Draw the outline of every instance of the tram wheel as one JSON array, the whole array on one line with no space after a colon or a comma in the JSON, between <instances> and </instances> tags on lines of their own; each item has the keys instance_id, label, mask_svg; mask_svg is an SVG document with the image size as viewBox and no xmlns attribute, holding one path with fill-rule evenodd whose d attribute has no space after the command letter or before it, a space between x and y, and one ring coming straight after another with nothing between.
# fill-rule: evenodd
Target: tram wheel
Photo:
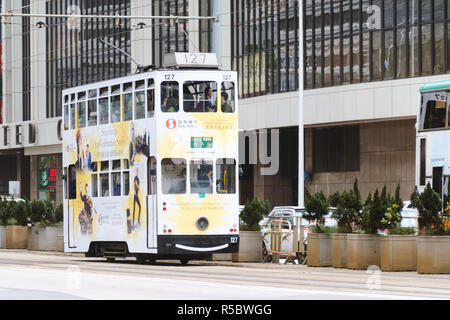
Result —
<instances>
[{"instance_id":1,"label":"tram wheel","mask_svg":"<svg viewBox=\"0 0 450 320\"><path fill-rule=\"evenodd\" d=\"M146 255L139 254L136 256L136 260L138 264L145 264L146 260L147 260L145 256Z\"/></svg>"},{"instance_id":2,"label":"tram wheel","mask_svg":"<svg viewBox=\"0 0 450 320\"><path fill-rule=\"evenodd\" d=\"M183 265L187 265L189 261L189 259L187 258L180 258L180 263Z\"/></svg>"},{"instance_id":3,"label":"tram wheel","mask_svg":"<svg viewBox=\"0 0 450 320\"><path fill-rule=\"evenodd\" d=\"M106 260L108 262L114 262L115 260L115 258L111 257L107 257Z\"/></svg>"}]
</instances>

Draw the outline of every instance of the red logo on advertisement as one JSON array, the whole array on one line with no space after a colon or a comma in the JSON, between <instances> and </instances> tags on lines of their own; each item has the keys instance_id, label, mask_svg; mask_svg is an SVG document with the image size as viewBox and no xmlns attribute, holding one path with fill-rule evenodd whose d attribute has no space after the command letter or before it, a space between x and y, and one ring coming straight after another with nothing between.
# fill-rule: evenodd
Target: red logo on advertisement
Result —
<instances>
[{"instance_id":1,"label":"red logo on advertisement","mask_svg":"<svg viewBox=\"0 0 450 320\"><path fill-rule=\"evenodd\" d=\"M176 120L172 119L168 119L166 122L166 127L169 129L174 129L176 126Z\"/></svg>"},{"instance_id":2,"label":"red logo on advertisement","mask_svg":"<svg viewBox=\"0 0 450 320\"><path fill-rule=\"evenodd\" d=\"M102 215L100 214L98 218L98 221L99 225L102 225Z\"/></svg>"}]
</instances>

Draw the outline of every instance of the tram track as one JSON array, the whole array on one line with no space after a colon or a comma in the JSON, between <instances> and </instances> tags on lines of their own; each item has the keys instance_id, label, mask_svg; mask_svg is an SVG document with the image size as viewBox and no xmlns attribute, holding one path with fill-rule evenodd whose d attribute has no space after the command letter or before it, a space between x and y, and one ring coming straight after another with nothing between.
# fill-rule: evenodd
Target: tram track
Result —
<instances>
[{"instance_id":1,"label":"tram track","mask_svg":"<svg viewBox=\"0 0 450 320\"><path fill-rule=\"evenodd\" d=\"M182 280L239 285L246 285L298 289L316 289L316 290L369 293L380 293L394 295L404 295L413 297L418 295L433 298L450 298L450 279L444 276L440 277L432 277L417 275L407 275L400 273L393 275L384 273L380 274L380 289L372 290L367 287L367 273L347 270L334 271L335 269L325 270L311 269L305 270L306 267L299 266L300 270L280 267L279 269L223 267L195 263L185 266L162 262L150 265L140 265L131 260L118 261L113 263L76 257L49 257L34 255L29 259L24 259L25 253L14 258L8 258L0 253L0 267L34 268L44 270L64 271L73 266L79 267L81 272L95 273L122 276L128 276L148 278L162 278L174 280Z\"/></svg>"}]
</instances>

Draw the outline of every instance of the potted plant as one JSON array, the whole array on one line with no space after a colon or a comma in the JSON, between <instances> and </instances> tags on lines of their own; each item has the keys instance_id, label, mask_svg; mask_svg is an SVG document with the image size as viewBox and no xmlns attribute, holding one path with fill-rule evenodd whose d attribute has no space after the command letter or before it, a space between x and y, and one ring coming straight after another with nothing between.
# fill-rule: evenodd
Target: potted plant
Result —
<instances>
[{"instance_id":1,"label":"potted plant","mask_svg":"<svg viewBox=\"0 0 450 320\"><path fill-rule=\"evenodd\" d=\"M8 202L2 197L0 197L0 249L5 249L6 247L6 228L7 222L9 218Z\"/></svg>"},{"instance_id":2,"label":"potted plant","mask_svg":"<svg viewBox=\"0 0 450 320\"><path fill-rule=\"evenodd\" d=\"M419 235L417 238L417 273L450 273L450 231L444 222L440 214L442 204L439 194L434 191L428 183L424 191L419 194L416 189L411 198L411 203L418 210L419 214L418 223L419 221Z\"/></svg>"},{"instance_id":3,"label":"potted plant","mask_svg":"<svg viewBox=\"0 0 450 320\"><path fill-rule=\"evenodd\" d=\"M13 200L9 201L6 209L9 213L6 229L6 249L26 249L28 244L28 233L30 218L29 207L25 201L17 201Z\"/></svg>"},{"instance_id":4,"label":"potted plant","mask_svg":"<svg viewBox=\"0 0 450 320\"><path fill-rule=\"evenodd\" d=\"M239 251L232 254L232 262L258 262L262 261L262 240L259 223L262 219L269 211L269 202L258 199L254 199L247 202L240 214L240 218L241 222L239 234Z\"/></svg>"},{"instance_id":5,"label":"potted plant","mask_svg":"<svg viewBox=\"0 0 450 320\"><path fill-rule=\"evenodd\" d=\"M400 186L398 185L396 190L394 199L389 199L390 205L381 221L382 227L388 230L388 235L381 237L380 246L380 256L381 270L386 271L407 271L416 270L417 266L417 252L415 231L414 228L402 227L400 225L402 217L401 216L401 212L403 203L400 197Z\"/></svg>"},{"instance_id":6,"label":"potted plant","mask_svg":"<svg viewBox=\"0 0 450 320\"><path fill-rule=\"evenodd\" d=\"M33 225L30 231L28 250L47 251L57 251L58 245L58 234L62 233L62 226L61 217L56 217L52 202L49 200L44 201L42 200L38 200L31 202L31 221Z\"/></svg>"},{"instance_id":7,"label":"potted plant","mask_svg":"<svg viewBox=\"0 0 450 320\"><path fill-rule=\"evenodd\" d=\"M347 234L351 234L355 226L359 224L360 218L360 213L363 207L362 201L358 186L358 180L355 179L353 187L350 191L344 191L341 193L337 192L331 195L329 199L329 204L336 209L332 213L333 220L334 218L337 222L337 232L332 234L332 266L336 268L345 268L347 265L346 259L347 255L346 252Z\"/></svg>"},{"instance_id":8,"label":"potted plant","mask_svg":"<svg viewBox=\"0 0 450 320\"><path fill-rule=\"evenodd\" d=\"M331 237L324 225L325 221L325 217L329 212L328 200L322 191L311 195L306 191L305 204L305 209L306 211L303 216L308 222L315 222L315 226L313 227L312 232L309 232L307 236L307 266L332 266L332 242Z\"/></svg>"},{"instance_id":9,"label":"potted plant","mask_svg":"<svg viewBox=\"0 0 450 320\"><path fill-rule=\"evenodd\" d=\"M381 221L388 206L388 199L385 185L381 193L381 195L377 189L373 197L369 194L364 205L360 222L360 229L359 233L347 235L347 268L352 269L366 269L372 265L380 266L380 241L378 231L381 227Z\"/></svg>"}]
</instances>

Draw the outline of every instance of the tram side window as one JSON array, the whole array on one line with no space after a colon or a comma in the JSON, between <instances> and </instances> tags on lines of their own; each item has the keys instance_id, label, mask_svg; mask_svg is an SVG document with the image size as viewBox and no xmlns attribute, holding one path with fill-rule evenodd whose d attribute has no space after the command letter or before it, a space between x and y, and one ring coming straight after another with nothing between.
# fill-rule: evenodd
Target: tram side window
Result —
<instances>
[{"instance_id":1,"label":"tram side window","mask_svg":"<svg viewBox=\"0 0 450 320\"><path fill-rule=\"evenodd\" d=\"M115 95L117 96L112 96L110 97L111 109L111 115L110 113L111 118L110 119L111 123L116 123L121 121L121 102L120 95Z\"/></svg>"},{"instance_id":2,"label":"tram side window","mask_svg":"<svg viewBox=\"0 0 450 320\"><path fill-rule=\"evenodd\" d=\"M86 127L86 102L84 101L80 102L78 102L78 128L82 128Z\"/></svg>"},{"instance_id":3,"label":"tram side window","mask_svg":"<svg viewBox=\"0 0 450 320\"><path fill-rule=\"evenodd\" d=\"M167 82L167 81L161 83L161 111L164 112L178 112L179 108L179 87L177 82Z\"/></svg>"},{"instance_id":4,"label":"tram side window","mask_svg":"<svg viewBox=\"0 0 450 320\"><path fill-rule=\"evenodd\" d=\"M124 108L123 115L123 121L127 121L132 120L133 114L133 109L132 111L133 105L133 94L131 93L127 93L123 95Z\"/></svg>"},{"instance_id":5,"label":"tram side window","mask_svg":"<svg viewBox=\"0 0 450 320\"><path fill-rule=\"evenodd\" d=\"M147 90L147 117L150 118L154 116L154 88L152 88Z\"/></svg>"},{"instance_id":6,"label":"tram side window","mask_svg":"<svg viewBox=\"0 0 450 320\"><path fill-rule=\"evenodd\" d=\"M87 113L88 119L88 126L93 126L97 125L97 100L89 100L88 103L88 115Z\"/></svg>"},{"instance_id":7,"label":"tram side window","mask_svg":"<svg viewBox=\"0 0 450 320\"><path fill-rule=\"evenodd\" d=\"M75 124L76 126L75 119L75 105L73 102L70 106L70 129L75 129Z\"/></svg>"},{"instance_id":8,"label":"tram side window","mask_svg":"<svg viewBox=\"0 0 450 320\"><path fill-rule=\"evenodd\" d=\"M69 128L69 105L64 105L64 130L68 130Z\"/></svg>"},{"instance_id":9,"label":"tram side window","mask_svg":"<svg viewBox=\"0 0 450 320\"><path fill-rule=\"evenodd\" d=\"M69 183L68 187L69 191L69 193L68 191L69 199L76 199L76 167L75 165L71 165L69 166L68 175L69 175L68 179Z\"/></svg>"},{"instance_id":10,"label":"tram side window","mask_svg":"<svg viewBox=\"0 0 450 320\"><path fill-rule=\"evenodd\" d=\"M108 98L103 98L99 100L100 110L100 124L108 124L109 120L109 109Z\"/></svg>"},{"instance_id":11,"label":"tram side window","mask_svg":"<svg viewBox=\"0 0 450 320\"><path fill-rule=\"evenodd\" d=\"M221 111L225 113L234 113L235 111L235 87L234 83L229 81L224 81L226 82L222 82L221 91Z\"/></svg>"},{"instance_id":12,"label":"tram side window","mask_svg":"<svg viewBox=\"0 0 450 320\"><path fill-rule=\"evenodd\" d=\"M179 158L166 158L161 160L162 186L162 192L165 194L182 194L186 193L186 160Z\"/></svg>"},{"instance_id":13,"label":"tram side window","mask_svg":"<svg viewBox=\"0 0 450 320\"><path fill-rule=\"evenodd\" d=\"M184 112L217 112L217 83L210 81L188 81L183 84L183 94Z\"/></svg>"},{"instance_id":14,"label":"tram side window","mask_svg":"<svg viewBox=\"0 0 450 320\"><path fill-rule=\"evenodd\" d=\"M214 182L213 171L213 160L208 160L203 159L201 160L192 160L190 164L190 186L192 194L201 193L206 193L210 194L213 193L213 186Z\"/></svg>"},{"instance_id":15,"label":"tram side window","mask_svg":"<svg viewBox=\"0 0 450 320\"><path fill-rule=\"evenodd\" d=\"M217 193L224 194L236 194L236 160L231 158L219 158L216 163L216 188Z\"/></svg>"},{"instance_id":16,"label":"tram side window","mask_svg":"<svg viewBox=\"0 0 450 320\"><path fill-rule=\"evenodd\" d=\"M109 161L102 161L101 164L100 183L100 193L101 197L108 197L109 195Z\"/></svg>"},{"instance_id":17,"label":"tram side window","mask_svg":"<svg viewBox=\"0 0 450 320\"><path fill-rule=\"evenodd\" d=\"M141 119L145 118L145 91L138 91L140 92L135 92L135 119Z\"/></svg>"},{"instance_id":18,"label":"tram side window","mask_svg":"<svg viewBox=\"0 0 450 320\"><path fill-rule=\"evenodd\" d=\"M93 162L92 165L91 183L92 187L91 190L92 188L91 196L94 197L98 197L98 167L97 162Z\"/></svg>"},{"instance_id":19,"label":"tram side window","mask_svg":"<svg viewBox=\"0 0 450 320\"><path fill-rule=\"evenodd\" d=\"M122 172L123 178L123 183L124 189L123 195L129 195L130 183L129 176L130 178L129 167L129 162L126 158L122 160L123 164L122 168L123 170L123 174Z\"/></svg>"},{"instance_id":20,"label":"tram side window","mask_svg":"<svg viewBox=\"0 0 450 320\"><path fill-rule=\"evenodd\" d=\"M112 163L112 171L111 175L112 181L112 195L115 196L120 196L121 194L121 175L120 171L121 169L121 165L120 160L113 160Z\"/></svg>"}]
</instances>

